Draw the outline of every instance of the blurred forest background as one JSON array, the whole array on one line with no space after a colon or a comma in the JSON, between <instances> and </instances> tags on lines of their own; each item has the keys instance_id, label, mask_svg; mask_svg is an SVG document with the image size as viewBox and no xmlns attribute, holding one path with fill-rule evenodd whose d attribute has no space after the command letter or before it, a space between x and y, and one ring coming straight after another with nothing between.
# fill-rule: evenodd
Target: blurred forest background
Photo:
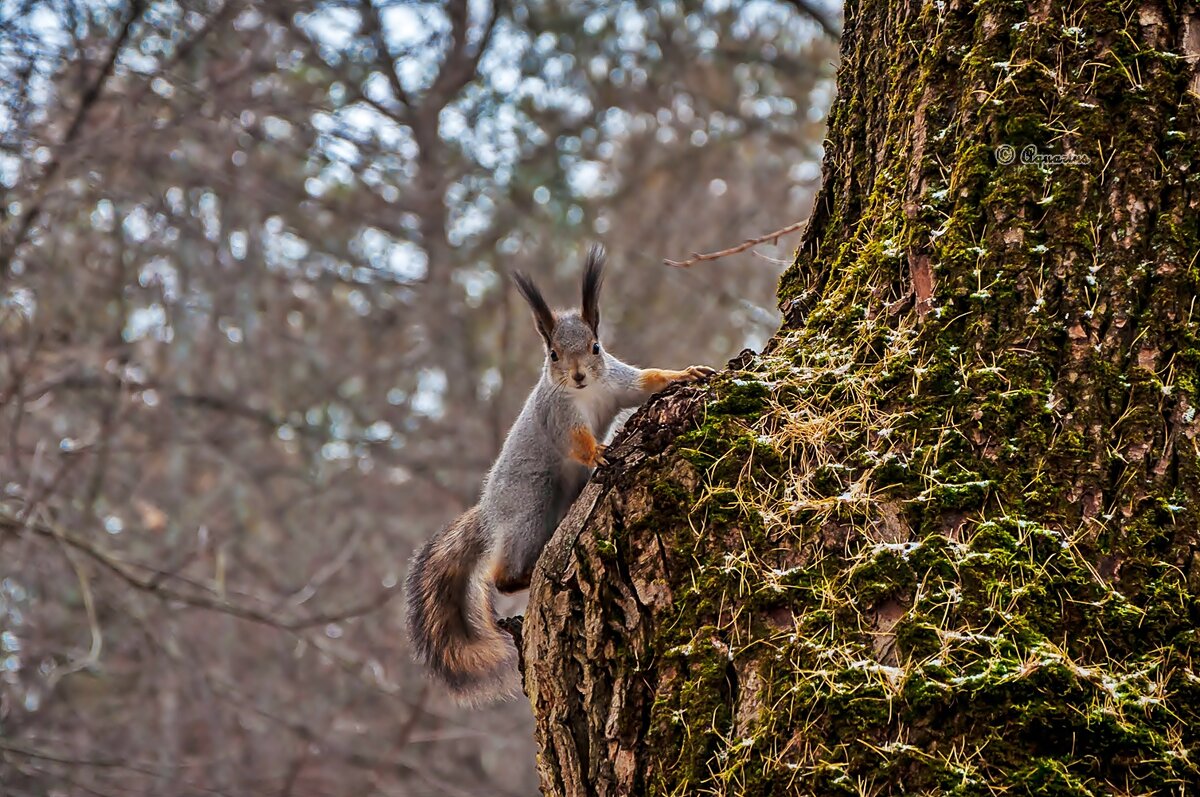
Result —
<instances>
[{"instance_id":1,"label":"blurred forest background","mask_svg":"<svg viewBox=\"0 0 1200 797\"><path fill-rule=\"evenodd\" d=\"M723 362L746 346L759 347L777 326L773 289L795 238L682 271L661 264L775 230L806 217L819 176L825 115L831 99L838 8L805 2L512 0L257 2L238 0L0 0L0 795L527 795L536 792L531 718L525 702L461 712L426 684L405 650L398 586L415 545L469 505L543 359L532 324L506 277L518 267L535 275L559 304L575 303L581 254L593 240L608 245L611 269L603 305L605 343L626 361L666 367Z\"/></svg>"}]
</instances>

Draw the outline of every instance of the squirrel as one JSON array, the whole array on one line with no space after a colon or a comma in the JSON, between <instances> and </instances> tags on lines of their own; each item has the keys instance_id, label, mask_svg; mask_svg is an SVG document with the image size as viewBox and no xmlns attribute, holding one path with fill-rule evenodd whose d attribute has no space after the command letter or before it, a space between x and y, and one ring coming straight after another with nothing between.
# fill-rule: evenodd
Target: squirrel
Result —
<instances>
[{"instance_id":1,"label":"squirrel","mask_svg":"<svg viewBox=\"0 0 1200 797\"><path fill-rule=\"evenodd\" d=\"M493 604L495 590L505 594L526 590L541 552L595 468L606 462L603 441L616 416L675 382L695 381L716 373L711 367L694 365L682 370L638 369L609 354L599 341L599 295L603 280L604 249L594 245L588 253L583 276L581 309L552 312L535 283L524 273L513 273L515 285L528 304L546 351L541 377L524 404L484 482L479 502L437 533L414 555L406 583L408 633L417 660L445 685L456 703L474 705L513 697L521 692L517 650L512 637L497 624Z\"/></svg>"}]
</instances>

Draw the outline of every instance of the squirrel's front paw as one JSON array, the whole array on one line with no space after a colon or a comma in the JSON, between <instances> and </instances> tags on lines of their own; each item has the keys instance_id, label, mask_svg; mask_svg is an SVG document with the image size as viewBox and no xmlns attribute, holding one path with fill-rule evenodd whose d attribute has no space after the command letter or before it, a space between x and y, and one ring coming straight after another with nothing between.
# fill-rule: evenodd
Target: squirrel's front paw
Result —
<instances>
[{"instance_id":1,"label":"squirrel's front paw","mask_svg":"<svg viewBox=\"0 0 1200 797\"><path fill-rule=\"evenodd\" d=\"M698 365L692 365L683 371L684 376L681 381L686 381L690 382L699 380L713 375L717 373L716 369L708 366Z\"/></svg>"},{"instance_id":2,"label":"squirrel's front paw","mask_svg":"<svg viewBox=\"0 0 1200 797\"><path fill-rule=\"evenodd\" d=\"M581 425L574 428L570 431L571 444L570 451L570 457L576 461L591 468L606 464L605 456L606 446L598 442L589 428Z\"/></svg>"},{"instance_id":3,"label":"squirrel's front paw","mask_svg":"<svg viewBox=\"0 0 1200 797\"><path fill-rule=\"evenodd\" d=\"M592 460L589 464L589 466L594 468L603 465L608 465L609 463L606 456L606 453L608 446L603 444L597 443L595 446L594 453Z\"/></svg>"},{"instance_id":4,"label":"squirrel's front paw","mask_svg":"<svg viewBox=\"0 0 1200 797\"><path fill-rule=\"evenodd\" d=\"M607 446L599 443L595 443L592 449L585 452L581 452L577 459L583 464L593 469L603 465L608 465L609 463L606 457Z\"/></svg>"}]
</instances>

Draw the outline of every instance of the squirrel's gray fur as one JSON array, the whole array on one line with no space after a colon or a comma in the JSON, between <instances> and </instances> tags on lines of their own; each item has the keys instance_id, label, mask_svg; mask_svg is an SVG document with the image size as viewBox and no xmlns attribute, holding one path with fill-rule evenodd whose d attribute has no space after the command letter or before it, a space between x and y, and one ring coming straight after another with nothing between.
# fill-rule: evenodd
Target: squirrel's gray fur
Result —
<instances>
[{"instance_id":1,"label":"squirrel's gray fur","mask_svg":"<svg viewBox=\"0 0 1200 797\"><path fill-rule=\"evenodd\" d=\"M695 365L683 371L641 370L616 359L598 344L599 292L603 278L604 250L592 247L584 271L581 310L552 313L535 284L525 274L515 274L516 285L533 311L535 323L547 349L541 377L526 401L485 480L479 503L432 537L414 556L406 584L409 634L417 659L442 681L459 703L478 703L516 695L521 687L517 670L517 653L511 637L497 626L493 610L493 589L511 593L527 588L536 561L556 527L588 480L592 467L604 460L602 441L619 412L638 405L671 381L690 381L714 373L710 368Z\"/></svg>"}]
</instances>

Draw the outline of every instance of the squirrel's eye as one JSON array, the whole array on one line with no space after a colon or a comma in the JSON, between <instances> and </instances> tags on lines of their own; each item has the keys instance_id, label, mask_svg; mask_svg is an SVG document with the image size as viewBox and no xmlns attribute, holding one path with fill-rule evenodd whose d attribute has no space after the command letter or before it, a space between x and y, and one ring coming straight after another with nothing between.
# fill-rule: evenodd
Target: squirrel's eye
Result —
<instances>
[{"instance_id":1,"label":"squirrel's eye","mask_svg":"<svg viewBox=\"0 0 1200 797\"><path fill-rule=\"evenodd\" d=\"M559 358L557 352L551 349L550 354L550 359L553 361L557 362Z\"/></svg>"},{"instance_id":2,"label":"squirrel's eye","mask_svg":"<svg viewBox=\"0 0 1200 797\"><path fill-rule=\"evenodd\" d=\"M594 342L592 349L592 354L600 354L600 346L599 342Z\"/></svg>"}]
</instances>

